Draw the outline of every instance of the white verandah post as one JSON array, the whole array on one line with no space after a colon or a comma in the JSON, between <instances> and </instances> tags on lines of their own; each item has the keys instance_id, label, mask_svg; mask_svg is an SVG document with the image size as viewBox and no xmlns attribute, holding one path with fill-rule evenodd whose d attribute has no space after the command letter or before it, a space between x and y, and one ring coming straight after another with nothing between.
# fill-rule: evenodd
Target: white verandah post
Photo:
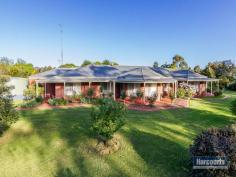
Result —
<instances>
[{"instance_id":1,"label":"white verandah post","mask_svg":"<svg viewBox=\"0 0 236 177\"><path fill-rule=\"evenodd\" d=\"M113 99L116 100L116 95L115 90L116 84L115 86L115 81L113 81Z\"/></svg>"},{"instance_id":2,"label":"white verandah post","mask_svg":"<svg viewBox=\"0 0 236 177\"><path fill-rule=\"evenodd\" d=\"M109 88L110 92L112 92L111 83L110 81L110 85Z\"/></svg>"},{"instance_id":3,"label":"white verandah post","mask_svg":"<svg viewBox=\"0 0 236 177\"><path fill-rule=\"evenodd\" d=\"M176 82L173 83L174 96L176 99Z\"/></svg>"},{"instance_id":4,"label":"white verandah post","mask_svg":"<svg viewBox=\"0 0 236 177\"><path fill-rule=\"evenodd\" d=\"M144 81L144 90L143 99L145 102L146 94L146 83Z\"/></svg>"},{"instance_id":5,"label":"white verandah post","mask_svg":"<svg viewBox=\"0 0 236 177\"><path fill-rule=\"evenodd\" d=\"M66 83L64 81L64 92L63 96L65 99L66 87Z\"/></svg>"},{"instance_id":6,"label":"white verandah post","mask_svg":"<svg viewBox=\"0 0 236 177\"><path fill-rule=\"evenodd\" d=\"M212 80L211 82L211 95L212 93Z\"/></svg>"},{"instance_id":7,"label":"white verandah post","mask_svg":"<svg viewBox=\"0 0 236 177\"><path fill-rule=\"evenodd\" d=\"M46 81L44 84L44 98L46 98Z\"/></svg>"},{"instance_id":8,"label":"white verandah post","mask_svg":"<svg viewBox=\"0 0 236 177\"><path fill-rule=\"evenodd\" d=\"M176 81L175 84L175 99L177 96L177 90L178 86L176 85L178 85L178 81Z\"/></svg>"},{"instance_id":9,"label":"white verandah post","mask_svg":"<svg viewBox=\"0 0 236 177\"><path fill-rule=\"evenodd\" d=\"M38 98L38 82L36 80L36 95Z\"/></svg>"}]
</instances>

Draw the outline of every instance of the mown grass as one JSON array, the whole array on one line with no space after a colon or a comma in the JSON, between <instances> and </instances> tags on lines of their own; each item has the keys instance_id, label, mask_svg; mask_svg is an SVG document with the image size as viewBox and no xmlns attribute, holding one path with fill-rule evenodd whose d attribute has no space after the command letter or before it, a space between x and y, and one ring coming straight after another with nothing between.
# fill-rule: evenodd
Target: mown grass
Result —
<instances>
[{"instance_id":1,"label":"mown grass","mask_svg":"<svg viewBox=\"0 0 236 177\"><path fill-rule=\"evenodd\" d=\"M186 109L166 110L155 112L148 112L130 111L128 112L126 125L121 129L117 135L121 141L122 147L117 153L107 156L101 156L95 153L93 147L97 142L91 135L89 129L89 122L90 112L89 108L61 109L42 111L20 111L21 119L11 127L0 139L0 176L7 177L53 177L98 176L130 176L181 177L186 176L189 157L188 149L195 136L203 130L213 126L221 127L230 124L235 123L236 117L231 113L230 106L231 101L236 98L236 93L232 92L226 92L227 98L215 98L195 99L191 101L191 107Z\"/></svg>"}]
</instances>

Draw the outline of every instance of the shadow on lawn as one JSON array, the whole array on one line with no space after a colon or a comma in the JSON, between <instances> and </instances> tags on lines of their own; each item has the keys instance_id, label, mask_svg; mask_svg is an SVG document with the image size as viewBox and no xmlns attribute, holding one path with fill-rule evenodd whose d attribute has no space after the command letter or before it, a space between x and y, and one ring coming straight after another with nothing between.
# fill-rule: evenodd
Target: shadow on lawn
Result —
<instances>
[{"instance_id":1,"label":"shadow on lawn","mask_svg":"<svg viewBox=\"0 0 236 177\"><path fill-rule=\"evenodd\" d=\"M220 126L230 124L235 122L235 118L231 117L219 115L212 112L190 108L188 109L164 110L162 111L146 113L147 112L133 111L129 111L127 118L127 125L128 129L122 129L122 133L127 137L136 152L146 163L149 169L159 174L165 174L165 176L180 176L185 174L188 158L188 147L178 140L175 140L173 135L177 135L186 139L192 140L195 134L197 134L202 130L212 126ZM90 144L88 144L88 139L91 140L91 135L89 129L89 118L90 108L74 108L72 109L65 109L38 111L20 111L23 117L32 124L34 130L41 139L47 144L51 144L52 139L57 136L65 142L64 148L70 150L69 157L73 162L78 170L73 171L71 167L67 167L61 158L56 159L57 169L56 177L69 176L67 177L84 176L91 176L92 166L86 161L92 158L104 160L106 163L109 162L109 157L100 157L93 152L88 152ZM113 171L106 175L110 176L129 176L114 162L110 161L109 166ZM170 125L178 125L187 131L183 132ZM158 133L161 133L166 137L164 138L158 135ZM39 150L39 158L43 153ZM65 156L62 151L60 155ZM134 168L130 163L130 168ZM145 132L143 129L149 130ZM42 155L47 156L47 154Z\"/></svg>"},{"instance_id":2,"label":"shadow on lawn","mask_svg":"<svg viewBox=\"0 0 236 177\"><path fill-rule=\"evenodd\" d=\"M84 155L81 151L84 145L80 142L86 142L87 138L91 137L89 129L88 112L91 110L88 108L83 108L79 109L73 108L71 109L66 109L48 110L35 112L27 111L21 111L21 115L27 119L32 125L35 132L45 143L49 147L56 136L64 142L61 148L63 148L61 153L56 158L51 160L56 163L57 169L57 173L54 177L67 177L84 176L88 176L88 168L84 164ZM76 166L80 170L76 173L74 172L68 167L64 164L64 158L69 158ZM46 156L46 154L42 154L42 150L38 150L38 157ZM70 153L64 154L62 153L67 150L65 149L69 149Z\"/></svg>"},{"instance_id":3,"label":"shadow on lawn","mask_svg":"<svg viewBox=\"0 0 236 177\"><path fill-rule=\"evenodd\" d=\"M77 177L77 175L76 175L68 168L61 168L63 169L59 169L59 171L58 171L56 176L54 177Z\"/></svg>"}]
</instances>

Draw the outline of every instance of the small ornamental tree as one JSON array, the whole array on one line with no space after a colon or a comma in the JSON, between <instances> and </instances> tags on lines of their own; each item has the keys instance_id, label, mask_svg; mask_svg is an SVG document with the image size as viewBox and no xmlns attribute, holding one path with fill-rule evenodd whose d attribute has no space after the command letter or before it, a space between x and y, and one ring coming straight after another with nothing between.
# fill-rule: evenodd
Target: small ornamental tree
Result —
<instances>
[{"instance_id":1,"label":"small ornamental tree","mask_svg":"<svg viewBox=\"0 0 236 177\"><path fill-rule=\"evenodd\" d=\"M228 168L229 169L193 169L192 166L192 159L191 162L191 168L190 172L189 177L235 177L236 175L236 125L232 125L224 128L211 128L203 132L195 138L194 142L192 146L190 146L190 154L191 158L198 156L221 157L227 157L229 163Z\"/></svg>"},{"instance_id":2,"label":"small ornamental tree","mask_svg":"<svg viewBox=\"0 0 236 177\"><path fill-rule=\"evenodd\" d=\"M126 113L126 108L124 104L123 103L115 102L114 100L107 98L100 100L98 107L94 108L92 108L91 117L91 123L92 121L91 127L92 131L97 135L99 140L104 142L104 144L107 144L108 140L112 139L115 132L119 130L124 124L124 117Z\"/></svg>"},{"instance_id":3,"label":"small ornamental tree","mask_svg":"<svg viewBox=\"0 0 236 177\"><path fill-rule=\"evenodd\" d=\"M124 100L127 96L125 91L123 89L120 94L120 98Z\"/></svg>"},{"instance_id":4,"label":"small ornamental tree","mask_svg":"<svg viewBox=\"0 0 236 177\"><path fill-rule=\"evenodd\" d=\"M144 94L142 90L137 90L136 94L139 99L141 99L142 98Z\"/></svg>"},{"instance_id":5,"label":"small ornamental tree","mask_svg":"<svg viewBox=\"0 0 236 177\"><path fill-rule=\"evenodd\" d=\"M0 135L7 129L9 128L11 124L17 121L18 117L18 115L15 109L14 110L13 101L13 95L12 97L10 90L11 92L12 87L6 85L6 84L9 80L9 78L4 76L0 76Z\"/></svg>"},{"instance_id":6,"label":"small ornamental tree","mask_svg":"<svg viewBox=\"0 0 236 177\"><path fill-rule=\"evenodd\" d=\"M89 102L90 102L92 97L93 97L94 93L94 89L93 88L89 88L87 91L87 97L89 98Z\"/></svg>"},{"instance_id":7,"label":"small ornamental tree","mask_svg":"<svg viewBox=\"0 0 236 177\"><path fill-rule=\"evenodd\" d=\"M30 85L25 89L23 94L24 96L24 100L31 100L35 98L36 96L36 88L35 84L31 84L33 85Z\"/></svg>"},{"instance_id":8,"label":"small ornamental tree","mask_svg":"<svg viewBox=\"0 0 236 177\"><path fill-rule=\"evenodd\" d=\"M177 97L180 98L185 98L185 89L183 88L178 88L177 91Z\"/></svg>"},{"instance_id":9,"label":"small ornamental tree","mask_svg":"<svg viewBox=\"0 0 236 177\"><path fill-rule=\"evenodd\" d=\"M147 97L148 103L149 101L149 106L153 106L152 107L154 106L157 99L157 95L156 94L152 94L154 95Z\"/></svg>"}]
</instances>

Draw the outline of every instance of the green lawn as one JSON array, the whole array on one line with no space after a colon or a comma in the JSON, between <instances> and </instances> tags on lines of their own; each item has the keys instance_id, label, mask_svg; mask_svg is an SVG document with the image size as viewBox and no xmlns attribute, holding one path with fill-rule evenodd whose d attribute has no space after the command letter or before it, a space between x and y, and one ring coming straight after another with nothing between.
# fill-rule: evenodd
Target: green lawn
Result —
<instances>
[{"instance_id":1,"label":"green lawn","mask_svg":"<svg viewBox=\"0 0 236 177\"><path fill-rule=\"evenodd\" d=\"M227 98L210 98L191 100L191 107L187 109L169 110L149 113L145 112L129 111L127 118L127 123L118 134L121 140L122 145L121 150L114 154L107 156L103 156L97 155L92 147L96 144L96 140L91 137L89 130L89 117L90 113L89 108L63 109L42 111L20 111L21 119L0 138L0 177L49 177L53 176L57 177L68 176L72 177L79 176L131 176L135 177L142 176L169 177L182 177L186 174L188 162L188 149L196 134L209 127L215 126L219 127L234 123L236 119L231 113L229 107L231 101L236 97L236 93L230 92L226 92Z\"/></svg>"}]
</instances>

